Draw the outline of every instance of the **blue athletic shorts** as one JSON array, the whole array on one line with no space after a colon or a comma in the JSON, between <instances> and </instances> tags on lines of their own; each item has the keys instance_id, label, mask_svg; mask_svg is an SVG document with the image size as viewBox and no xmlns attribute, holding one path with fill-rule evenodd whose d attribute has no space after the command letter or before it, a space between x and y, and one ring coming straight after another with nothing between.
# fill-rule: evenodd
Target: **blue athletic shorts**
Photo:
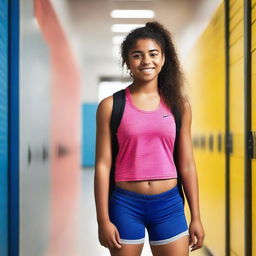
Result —
<instances>
[{"instance_id":1,"label":"blue athletic shorts","mask_svg":"<svg viewBox=\"0 0 256 256\"><path fill-rule=\"evenodd\" d=\"M119 232L122 245L123 244L137 244L144 243L145 237L145 229L146 227L149 237L149 243L152 245L162 245L174 241L183 236L189 235L188 228L184 212L183 202L176 185L175 187L163 193L151 195L146 195L126 190L116 186L109 200L109 214L111 222L115 225Z\"/></svg>"}]
</instances>

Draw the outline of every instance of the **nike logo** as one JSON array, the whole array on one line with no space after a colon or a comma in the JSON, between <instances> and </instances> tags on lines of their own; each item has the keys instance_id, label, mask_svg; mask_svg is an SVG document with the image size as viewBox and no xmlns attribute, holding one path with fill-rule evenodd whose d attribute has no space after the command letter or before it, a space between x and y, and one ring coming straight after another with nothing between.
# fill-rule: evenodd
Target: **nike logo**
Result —
<instances>
[{"instance_id":1,"label":"nike logo","mask_svg":"<svg viewBox=\"0 0 256 256\"><path fill-rule=\"evenodd\" d=\"M165 114L161 117L166 117L171 116L169 114Z\"/></svg>"}]
</instances>

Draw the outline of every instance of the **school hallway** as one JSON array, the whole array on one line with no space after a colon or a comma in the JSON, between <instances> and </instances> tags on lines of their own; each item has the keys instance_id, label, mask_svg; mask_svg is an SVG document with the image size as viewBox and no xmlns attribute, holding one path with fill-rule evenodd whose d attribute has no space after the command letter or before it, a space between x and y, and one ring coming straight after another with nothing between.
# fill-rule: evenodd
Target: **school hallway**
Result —
<instances>
[{"instance_id":1,"label":"school hallway","mask_svg":"<svg viewBox=\"0 0 256 256\"><path fill-rule=\"evenodd\" d=\"M126 65L122 66L121 44L131 30L145 26L148 21L158 21L170 31L184 77L184 91L190 102L192 114L191 141L198 177L200 218L205 232L203 248L189 253L195 256L256 256L256 67L256 0L45 0L0 0L0 256L100 256L109 255L109 250L99 244L94 197L94 173L96 141L96 111L101 101L132 84L134 80ZM153 114L148 120L157 131L146 134L157 134L160 130L166 132L166 137L174 139L172 126L161 129ZM163 162L153 162L159 158L158 151L149 152L150 171L154 172L153 166ZM128 98L130 106L139 113L153 111L136 104L132 97ZM137 68L145 75L155 75L154 66L149 68ZM151 256L151 251L146 237L142 256ZM186 197L184 209L188 225L190 222L190 211ZM145 116L140 116L140 122L147 128L152 127L143 121ZM149 139L149 147L156 149L154 139ZM171 91L172 80L169 76L167 89ZM170 116L163 111L160 118ZM132 119L131 124L137 124L137 119ZM154 92L149 98L159 96ZM157 86L163 86L157 79ZM129 166L128 171L134 168Z\"/></svg>"}]
</instances>

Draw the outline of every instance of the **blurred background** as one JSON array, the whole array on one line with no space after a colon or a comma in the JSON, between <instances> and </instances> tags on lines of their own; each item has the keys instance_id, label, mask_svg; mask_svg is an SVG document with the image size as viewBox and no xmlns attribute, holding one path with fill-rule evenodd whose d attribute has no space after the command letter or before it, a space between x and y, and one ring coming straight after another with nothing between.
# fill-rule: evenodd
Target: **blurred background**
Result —
<instances>
[{"instance_id":1,"label":"blurred background","mask_svg":"<svg viewBox=\"0 0 256 256\"><path fill-rule=\"evenodd\" d=\"M199 182L199 194L201 217L206 234L203 248L189 253L193 255L244 256L256 255L256 190L255 186L256 126L255 52L256 41L255 37L256 1L242 0L36 0L0 0L0 186L0 255L43 256L109 256L108 250L99 244L93 188L95 155L96 109L102 99L127 86L131 81L127 70L121 68L120 44L126 34L133 28L145 25L147 21L158 20L171 32L181 64L186 74L186 88L192 107L192 137ZM152 255L147 241L143 249L143 256ZM188 224L191 219L187 202L185 207Z\"/></svg>"}]
</instances>

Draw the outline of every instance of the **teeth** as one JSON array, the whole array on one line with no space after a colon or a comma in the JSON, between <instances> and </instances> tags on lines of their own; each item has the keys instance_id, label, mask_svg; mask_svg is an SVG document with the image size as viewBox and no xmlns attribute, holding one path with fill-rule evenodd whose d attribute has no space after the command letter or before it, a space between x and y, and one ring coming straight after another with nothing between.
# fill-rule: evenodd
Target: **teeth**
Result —
<instances>
[{"instance_id":1,"label":"teeth","mask_svg":"<svg viewBox=\"0 0 256 256\"><path fill-rule=\"evenodd\" d=\"M150 72L154 69L151 68L149 69L143 69L142 71L146 72Z\"/></svg>"}]
</instances>

